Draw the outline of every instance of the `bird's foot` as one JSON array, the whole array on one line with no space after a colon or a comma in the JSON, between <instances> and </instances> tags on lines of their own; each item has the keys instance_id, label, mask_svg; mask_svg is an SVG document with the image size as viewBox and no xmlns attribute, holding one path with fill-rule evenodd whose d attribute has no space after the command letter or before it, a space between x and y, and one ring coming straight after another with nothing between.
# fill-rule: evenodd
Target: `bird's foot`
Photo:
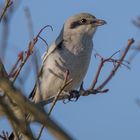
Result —
<instances>
[{"instance_id":1,"label":"bird's foot","mask_svg":"<svg viewBox=\"0 0 140 140\"><path fill-rule=\"evenodd\" d=\"M68 100L71 101L75 101L76 102L79 98L80 96L79 91L75 90L73 90L69 92L69 96Z\"/></svg>"}]
</instances>

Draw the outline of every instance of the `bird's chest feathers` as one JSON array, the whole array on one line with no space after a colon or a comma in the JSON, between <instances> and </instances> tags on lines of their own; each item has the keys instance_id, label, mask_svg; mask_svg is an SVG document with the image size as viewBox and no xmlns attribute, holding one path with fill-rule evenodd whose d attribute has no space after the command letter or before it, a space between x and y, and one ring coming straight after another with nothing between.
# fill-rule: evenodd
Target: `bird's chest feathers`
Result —
<instances>
[{"instance_id":1,"label":"bird's chest feathers","mask_svg":"<svg viewBox=\"0 0 140 140\"><path fill-rule=\"evenodd\" d=\"M52 81L55 81L55 83L61 83L57 87L61 86L62 83L61 82L64 80L64 75L67 69L69 72L69 77L73 79L73 81L71 85L72 89L73 89L79 86L81 83L87 71L89 64L92 51L92 43L79 41L73 41L71 42L65 42L57 47L55 51L49 55L44 64L44 66L43 71L45 72L46 70L46 75L44 79L48 79L48 76L54 80ZM52 83L54 84L54 82Z\"/></svg>"},{"instance_id":2,"label":"bird's chest feathers","mask_svg":"<svg viewBox=\"0 0 140 140\"><path fill-rule=\"evenodd\" d=\"M69 51L75 55L84 56L85 54L85 56L89 54L90 54L90 53L92 50L93 46L92 39L86 36L80 37L82 36L77 35L73 35L68 37L67 37L65 42L64 43L65 49L66 47Z\"/></svg>"},{"instance_id":3,"label":"bird's chest feathers","mask_svg":"<svg viewBox=\"0 0 140 140\"><path fill-rule=\"evenodd\" d=\"M82 40L83 39L75 40L75 38L71 38L70 40L69 38L69 42L65 42L64 45L64 46L59 52L59 57L61 61L59 61L66 69L74 71L77 69L75 68L82 69L84 70L82 71L86 71L86 68L87 70L89 64L92 51L93 46L92 41L93 40L89 40L85 38Z\"/></svg>"}]
</instances>

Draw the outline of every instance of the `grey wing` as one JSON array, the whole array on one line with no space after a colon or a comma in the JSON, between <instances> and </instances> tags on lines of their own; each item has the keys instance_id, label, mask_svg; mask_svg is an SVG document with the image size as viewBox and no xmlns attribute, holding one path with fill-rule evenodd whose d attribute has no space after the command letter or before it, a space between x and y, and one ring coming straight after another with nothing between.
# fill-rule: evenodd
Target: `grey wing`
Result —
<instances>
[{"instance_id":1,"label":"grey wing","mask_svg":"<svg viewBox=\"0 0 140 140\"><path fill-rule=\"evenodd\" d=\"M60 34L54 43L52 43L52 44L49 48L44 54L42 58L43 60L43 64L44 62L51 53L56 50L63 41L62 30Z\"/></svg>"},{"instance_id":2,"label":"grey wing","mask_svg":"<svg viewBox=\"0 0 140 140\"><path fill-rule=\"evenodd\" d=\"M40 76L41 77L42 76L43 66L44 61L46 60L48 56L52 53L62 44L63 40L63 37L62 39L60 35L56 40L49 48L44 54L42 58L43 61L42 66L40 70L38 76L38 80ZM33 99L36 93L37 87L37 82L36 82L34 87L32 91L29 95L28 97L29 99Z\"/></svg>"}]
</instances>

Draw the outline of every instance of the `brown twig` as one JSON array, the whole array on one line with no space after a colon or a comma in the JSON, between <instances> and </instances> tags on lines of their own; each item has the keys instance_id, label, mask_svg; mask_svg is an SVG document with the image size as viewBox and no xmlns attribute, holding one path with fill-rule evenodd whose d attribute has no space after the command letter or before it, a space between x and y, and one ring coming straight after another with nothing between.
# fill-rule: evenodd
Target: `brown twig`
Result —
<instances>
[{"instance_id":1,"label":"brown twig","mask_svg":"<svg viewBox=\"0 0 140 140\"><path fill-rule=\"evenodd\" d=\"M8 121L9 119L11 125L12 125L15 136L16 137L18 138L18 133L19 131L22 132L26 139L31 140L29 139L34 139L33 136L32 132L31 132L29 128L28 130L28 126L25 120L17 117L15 112L14 112L12 107L8 104L7 105L7 101L6 103L4 99L3 98L5 97L0 97L0 105L2 109L2 110L8 118ZM4 82L2 79L0 84L0 85L4 84L2 82ZM2 89L5 91L3 87ZM8 82L7 80L6 85ZM22 114L23 116L25 115L23 114Z\"/></svg>"},{"instance_id":2,"label":"brown twig","mask_svg":"<svg viewBox=\"0 0 140 140\"><path fill-rule=\"evenodd\" d=\"M101 85L100 85L95 89L97 90L99 90L103 89L106 84L110 81L117 71L118 69L121 65L121 64L123 61L129 50L131 46L134 42L134 41L133 37L132 39L129 39L128 42L127 46L120 59L119 60L119 61L115 67L114 67L109 75L106 79L106 80L101 83Z\"/></svg>"},{"instance_id":3,"label":"brown twig","mask_svg":"<svg viewBox=\"0 0 140 140\"><path fill-rule=\"evenodd\" d=\"M39 32L35 38L31 41L30 42L28 46L28 50L24 53L22 52L18 54L18 58L17 61L13 67L10 73L8 78L14 77L13 78L13 83L14 83L22 68L31 54L32 54L34 47L38 40L38 38L43 30L48 27L51 27L51 29L53 28L49 25L48 25L44 27L39 31ZM18 64L19 66L17 69ZM21 62L20 64L18 63ZM1 73L3 72L2 70ZM0 64L2 64L1 62ZM2 77L3 79L3 76Z\"/></svg>"},{"instance_id":4,"label":"brown twig","mask_svg":"<svg viewBox=\"0 0 140 140\"><path fill-rule=\"evenodd\" d=\"M100 74L102 69L103 69L103 67L106 62L110 62L113 63L114 68L115 68L117 64L127 66L125 67L129 68L125 63L124 65L123 61L121 62L120 60L114 59L113 58L116 54L120 52L121 51L118 51L113 54L108 58L104 58L100 55L98 53L97 56L99 56L101 58L97 71L94 79L91 85L88 90L91 91L93 91L95 89L95 85L96 85Z\"/></svg>"},{"instance_id":5,"label":"brown twig","mask_svg":"<svg viewBox=\"0 0 140 140\"><path fill-rule=\"evenodd\" d=\"M55 97L52 103L52 105L48 113L49 117L51 113L60 95L64 90L72 81L72 79L69 80L68 78L69 76L69 72L67 71L66 70L64 82L62 86Z\"/></svg>"},{"instance_id":6,"label":"brown twig","mask_svg":"<svg viewBox=\"0 0 140 140\"><path fill-rule=\"evenodd\" d=\"M50 116L53 109L56 104L56 103L59 98L61 94L64 90L72 81L72 79L68 80L69 75L69 71L66 71L65 76L64 82L62 86L57 94L54 98L52 104L52 105L48 113L48 116ZM43 131L44 127L43 125L40 130L38 135L37 140L39 140Z\"/></svg>"},{"instance_id":7,"label":"brown twig","mask_svg":"<svg viewBox=\"0 0 140 140\"><path fill-rule=\"evenodd\" d=\"M95 77L89 89L93 89L92 90L94 89L96 84L98 80L98 78L102 69L103 65L104 65L104 61L102 57L100 63L101 64L99 64L97 72Z\"/></svg>"},{"instance_id":8,"label":"brown twig","mask_svg":"<svg viewBox=\"0 0 140 140\"><path fill-rule=\"evenodd\" d=\"M29 39L32 40L34 36L33 22L32 19L31 13L29 8L27 7L24 8L26 18L27 20L27 24L29 35ZM39 69L38 57L36 48L34 48L34 53L32 59L33 64L30 64L33 66L34 64L35 68L35 77L37 77ZM39 39L39 36L38 37ZM28 68L27 69L28 71Z\"/></svg>"},{"instance_id":9,"label":"brown twig","mask_svg":"<svg viewBox=\"0 0 140 140\"><path fill-rule=\"evenodd\" d=\"M120 52L121 51L118 51L116 52L110 56L110 57L106 59L101 56L100 54L96 54L95 57L98 56L99 56L100 60L100 62L96 73L95 78L94 78L92 83L88 90L92 90L90 91L94 90L94 89L96 85L100 74L103 67L106 62L113 62L114 63L115 61L115 64L119 62L115 59L112 58L116 55L116 54Z\"/></svg>"},{"instance_id":10,"label":"brown twig","mask_svg":"<svg viewBox=\"0 0 140 140\"><path fill-rule=\"evenodd\" d=\"M106 84L110 81L117 71L120 66L122 65L126 66L123 62L125 57L128 52L128 51L133 43L134 43L134 39L129 39L128 42L127 46L120 59L119 60L113 59L113 56L117 54L119 51L114 53L114 54L109 57L110 58L105 59L101 56L99 55L101 59L99 66L94 79L91 85L88 89L84 91L82 90L81 94L79 95L86 96L90 94L104 93L108 92L109 89L106 89L102 90ZM96 85L101 71L103 67L106 62L110 62L113 63L114 67L111 72L105 80L96 88L95 89L95 85Z\"/></svg>"},{"instance_id":11,"label":"brown twig","mask_svg":"<svg viewBox=\"0 0 140 140\"><path fill-rule=\"evenodd\" d=\"M26 108L27 113L31 114L35 119L38 122L45 126L58 140L73 140L73 138L71 137L60 127L50 118L49 117L44 110L44 109L35 104L31 102L27 99L26 98L21 92L14 87L13 86L13 85L9 83L6 79L0 79L0 87L4 92L5 90L5 94L14 101L21 110L25 110Z\"/></svg>"},{"instance_id":12,"label":"brown twig","mask_svg":"<svg viewBox=\"0 0 140 140\"><path fill-rule=\"evenodd\" d=\"M52 26L48 25L47 25L43 27L32 41L29 42L27 51L25 51L23 59L20 65L19 66L19 67L16 71L13 78L13 83L14 83L22 68L26 62L33 52L36 42L37 44L38 38L42 32L45 28L50 27L52 30Z\"/></svg>"},{"instance_id":13,"label":"brown twig","mask_svg":"<svg viewBox=\"0 0 140 140\"><path fill-rule=\"evenodd\" d=\"M10 0L6 0L6 3L4 8L0 16L0 22L1 22L3 18L6 13L7 9L14 3Z\"/></svg>"},{"instance_id":14,"label":"brown twig","mask_svg":"<svg viewBox=\"0 0 140 140\"><path fill-rule=\"evenodd\" d=\"M20 61L22 62L23 60L23 52L21 52L18 54L18 58L16 62L12 68L9 74L9 78L11 78L15 75L15 71Z\"/></svg>"},{"instance_id":15,"label":"brown twig","mask_svg":"<svg viewBox=\"0 0 140 140\"><path fill-rule=\"evenodd\" d=\"M1 105L0 109L2 117L4 115L6 115L8 119L9 120L11 125L12 125L15 136L15 138L18 138L17 130L20 130L16 128L21 128L21 129L24 135L25 131L25 129L24 131L21 127L22 125L22 127L27 124L24 122L23 124L23 120L22 122L20 118L20 122L17 117L16 115L15 117L13 110L12 111L13 107L13 101L12 103L10 99L8 95L7 97L9 98L6 98L5 96L1 96L3 97L0 97L0 107ZM7 73L2 62L1 61L0 59L0 79L6 79L7 81L8 82L9 82L9 78ZM2 137L5 139L9 140L9 138L7 137ZM3 88L2 90L0 86L0 88L3 92ZM23 114L22 114L23 116L25 115ZM30 132L29 132L30 134L32 133ZM28 132L25 134L26 135ZM27 128L26 126L25 128Z\"/></svg>"}]
</instances>

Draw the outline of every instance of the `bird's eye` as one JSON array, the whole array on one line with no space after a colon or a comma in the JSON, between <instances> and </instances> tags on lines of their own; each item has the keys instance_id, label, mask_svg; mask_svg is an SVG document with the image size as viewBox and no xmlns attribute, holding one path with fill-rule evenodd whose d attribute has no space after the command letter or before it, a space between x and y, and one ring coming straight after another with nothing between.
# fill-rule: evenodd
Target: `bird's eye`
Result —
<instances>
[{"instance_id":1,"label":"bird's eye","mask_svg":"<svg viewBox=\"0 0 140 140\"><path fill-rule=\"evenodd\" d=\"M81 24L85 24L87 21L86 19L81 19L80 22Z\"/></svg>"}]
</instances>

